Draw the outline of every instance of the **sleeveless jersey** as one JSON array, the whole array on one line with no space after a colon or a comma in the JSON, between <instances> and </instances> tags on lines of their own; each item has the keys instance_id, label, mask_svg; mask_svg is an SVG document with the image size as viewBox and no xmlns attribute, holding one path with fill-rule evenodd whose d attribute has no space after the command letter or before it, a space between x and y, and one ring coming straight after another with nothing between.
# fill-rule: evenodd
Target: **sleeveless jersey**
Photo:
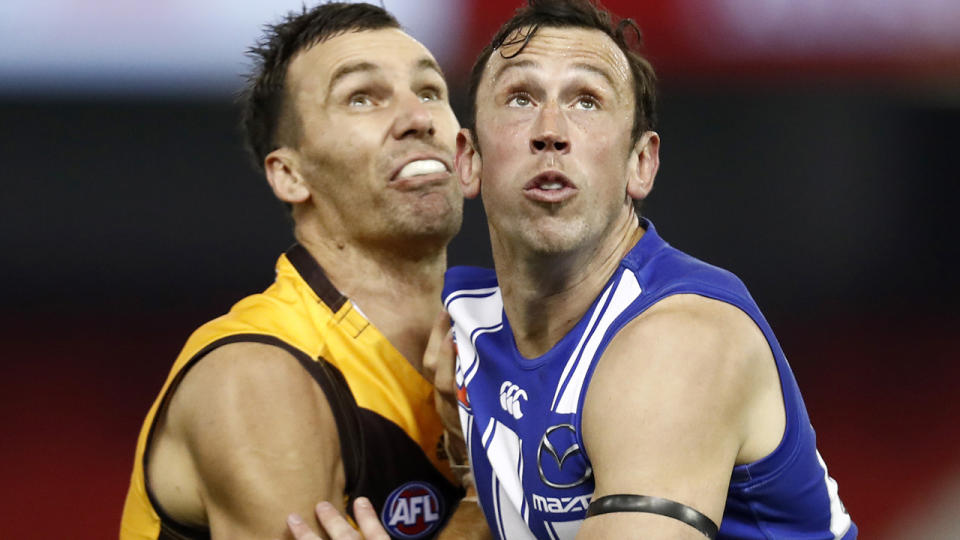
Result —
<instances>
[{"instance_id":1,"label":"sleeveless jersey","mask_svg":"<svg viewBox=\"0 0 960 540\"><path fill-rule=\"evenodd\" d=\"M209 530L184 525L167 516L154 499L145 476L149 445L159 416L186 372L214 348L233 342L259 342L283 348L293 355L323 390L336 419L346 480L344 497L350 510L355 496L368 496L380 514L384 525L394 538L428 538L434 536L455 508L463 492L453 484L448 462L437 454L443 428L433 403L433 387L331 283L305 248L296 245L278 259L275 282L265 291L240 300L227 314L205 324L192 334L176 361L162 389L144 421L137 444L134 467L122 517L120 536L121 540L210 538Z\"/></svg>"},{"instance_id":2,"label":"sleeveless jersey","mask_svg":"<svg viewBox=\"0 0 960 540\"><path fill-rule=\"evenodd\" d=\"M623 260L597 299L569 333L549 351L537 359L525 359L518 353L493 270L465 267L451 268L447 273L443 300L454 322L458 356L456 377L461 417L482 508L495 537L510 540L536 538L546 540L573 539L584 518L594 490L591 462L584 449L581 430L583 399L597 363L610 341L623 326L660 300L675 294L694 294L729 303L749 315L766 337L778 369L786 415L785 433L777 449L761 460L733 468L718 539L853 539L858 531L838 499L836 482L830 477L816 448L815 435L791 369L771 329L741 281L730 273L702 262L675 249L660 238L651 222L643 220L646 232Z\"/></svg>"}]
</instances>

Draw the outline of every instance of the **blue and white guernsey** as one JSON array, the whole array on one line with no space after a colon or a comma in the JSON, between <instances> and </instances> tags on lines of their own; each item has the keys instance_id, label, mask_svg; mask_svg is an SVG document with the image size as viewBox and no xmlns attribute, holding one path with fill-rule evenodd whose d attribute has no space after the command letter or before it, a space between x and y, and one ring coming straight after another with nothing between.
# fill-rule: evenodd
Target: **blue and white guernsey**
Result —
<instances>
[{"instance_id":1,"label":"blue and white guernsey","mask_svg":"<svg viewBox=\"0 0 960 540\"><path fill-rule=\"evenodd\" d=\"M450 268L446 276L443 300L454 322L458 354L456 379L460 398L460 413L482 508L496 539L574 539L595 489L590 460L584 450L581 424L583 400L595 366L613 336L628 322L665 297L677 294L695 294L733 304L750 316L765 335L778 367L786 413L786 431L779 446L762 460L734 467L718 539L854 539L858 531L839 500L836 483L830 476L816 448L815 435L791 369L771 329L741 281L732 274L688 256L663 242L650 221L643 221L647 232L625 258L586 314L562 340L540 358L524 359L517 350L509 323L504 316L501 293L492 270L467 267Z\"/></svg>"}]
</instances>

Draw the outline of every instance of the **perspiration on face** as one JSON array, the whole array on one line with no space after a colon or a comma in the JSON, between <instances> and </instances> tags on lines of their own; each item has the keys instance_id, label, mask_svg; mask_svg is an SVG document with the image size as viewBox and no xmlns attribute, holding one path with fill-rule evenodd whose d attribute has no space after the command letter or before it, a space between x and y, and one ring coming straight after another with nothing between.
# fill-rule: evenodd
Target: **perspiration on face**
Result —
<instances>
[{"instance_id":1,"label":"perspiration on face","mask_svg":"<svg viewBox=\"0 0 960 540\"><path fill-rule=\"evenodd\" d=\"M481 151L480 188L493 236L511 237L535 251L550 252L568 251L598 241L612 229L614 223L633 213L626 187L634 154L632 133L634 101L630 66L623 52L604 32L590 29L541 27L519 54L492 54L476 93L476 142ZM543 171L557 171L569 179L575 190L569 198L551 205L532 201L526 186Z\"/></svg>"},{"instance_id":2,"label":"perspiration on face","mask_svg":"<svg viewBox=\"0 0 960 540\"><path fill-rule=\"evenodd\" d=\"M630 18L620 18L604 9L591 0L528 0L528 5L517 10L514 16L503 24L487 46L482 51L474 64L469 78L467 127L475 132L476 118L476 96L479 84L490 58L497 54L508 56L524 48L527 42L542 28L582 29L601 31L609 37L626 57L632 76L635 105L632 132L633 140L638 141L644 132L656 129L656 76L652 66L640 52L643 39L638 25Z\"/></svg>"},{"instance_id":3,"label":"perspiration on face","mask_svg":"<svg viewBox=\"0 0 960 540\"><path fill-rule=\"evenodd\" d=\"M394 234L432 234L450 238L459 228L462 210L462 196L451 174L455 134L460 127L449 105L446 83L433 57L424 46L398 29L342 33L296 55L290 63L287 81L291 104L299 120L301 134L295 146L297 170L311 190L311 204L320 214L329 231L340 231L356 240L380 242ZM438 160L447 165L446 174L429 182L397 182L396 174L407 161L420 157Z\"/></svg>"}]
</instances>

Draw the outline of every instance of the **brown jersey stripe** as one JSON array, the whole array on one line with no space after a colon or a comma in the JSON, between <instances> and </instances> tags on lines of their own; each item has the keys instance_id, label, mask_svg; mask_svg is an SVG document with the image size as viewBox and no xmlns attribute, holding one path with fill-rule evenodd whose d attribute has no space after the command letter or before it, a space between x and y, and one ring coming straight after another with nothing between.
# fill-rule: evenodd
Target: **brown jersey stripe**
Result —
<instances>
[{"instance_id":1,"label":"brown jersey stripe","mask_svg":"<svg viewBox=\"0 0 960 540\"><path fill-rule=\"evenodd\" d=\"M296 270L319 298L324 303L335 313L343 306L347 299L341 292L337 290L327 277L319 265L308 251L301 244L295 244L286 252L286 256Z\"/></svg>"}]
</instances>

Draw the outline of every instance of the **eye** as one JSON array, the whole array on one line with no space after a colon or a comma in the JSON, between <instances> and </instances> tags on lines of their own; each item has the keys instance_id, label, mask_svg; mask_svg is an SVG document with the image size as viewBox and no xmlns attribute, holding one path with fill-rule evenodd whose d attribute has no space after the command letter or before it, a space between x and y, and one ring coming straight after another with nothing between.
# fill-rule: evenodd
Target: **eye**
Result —
<instances>
[{"instance_id":1,"label":"eye","mask_svg":"<svg viewBox=\"0 0 960 540\"><path fill-rule=\"evenodd\" d=\"M348 102L349 107L364 107L373 105L373 100L368 94L364 93L355 93L349 97Z\"/></svg>"},{"instance_id":2,"label":"eye","mask_svg":"<svg viewBox=\"0 0 960 540\"><path fill-rule=\"evenodd\" d=\"M426 88L419 93L419 97L422 102L439 101L442 97L442 93L439 89L435 88Z\"/></svg>"},{"instance_id":3,"label":"eye","mask_svg":"<svg viewBox=\"0 0 960 540\"><path fill-rule=\"evenodd\" d=\"M585 95L577 98L575 105L575 108L582 110L595 110L599 108L599 105L596 99L593 96Z\"/></svg>"},{"instance_id":4,"label":"eye","mask_svg":"<svg viewBox=\"0 0 960 540\"><path fill-rule=\"evenodd\" d=\"M512 95L508 100L507 103L508 106L513 107L524 108L532 106L532 100L528 94L522 93Z\"/></svg>"}]
</instances>

